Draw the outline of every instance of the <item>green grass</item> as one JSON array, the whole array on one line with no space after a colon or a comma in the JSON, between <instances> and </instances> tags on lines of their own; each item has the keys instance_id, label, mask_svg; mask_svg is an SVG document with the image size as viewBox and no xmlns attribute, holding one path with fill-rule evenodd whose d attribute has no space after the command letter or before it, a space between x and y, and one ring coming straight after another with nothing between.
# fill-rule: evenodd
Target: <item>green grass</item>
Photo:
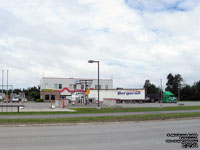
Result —
<instances>
[{"instance_id":1,"label":"green grass","mask_svg":"<svg viewBox=\"0 0 200 150\"><path fill-rule=\"evenodd\" d=\"M142 115L123 116L115 116L97 117L88 117L70 118L64 118L46 119L0 119L0 125L17 125L24 124L28 125L41 124L52 124L71 123L80 123L99 122L114 122L133 121L139 121L158 120L163 120L172 119L185 118L196 117L200 117L200 113L198 112L196 113L184 113L166 114L160 114Z\"/></svg>"},{"instance_id":2,"label":"green grass","mask_svg":"<svg viewBox=\"0 0 200 150\"><path fill-rule=\"evenodd\" d=\"M200 100L181 100L178 102L200 102Z\"/></svg>"},{"instance_id":3,"label":"green grass","mask_svg":"<svg viewBox=\"0 0 200 150\"><path fill-rule=\"evenodd\" d=\"M73 108L71 109L78 111L75 113L109 113L126 112L142 112L159 111L165 111L182 110L200 110L200 106L177 106L175 107L165 107L161 108L153 107L142 107L122 108L124 107L118 108L103 108L99 110L95 108Z\"/></svg>"},{"instance_id":4,"label":"green grass","mask_svg":"<svg viewBox=\"0 0 200 150\"><path fill-rule=\"evenodd\" d=\"M142 112L159 111L167 111L184 110L200 110L200 106L178 106L174 107L166 107L160 108L148 107L144 107L138 108L140 107L134 108L133 107L131 108L117 107L102 108L99 110L95 108L70 108L77 111L75 112L22 112L18 113L14 112L0 112L0 115L40 115L57 114L75 114L98 113L109 113L126 112Z\"/></svg>"}]
</instances>

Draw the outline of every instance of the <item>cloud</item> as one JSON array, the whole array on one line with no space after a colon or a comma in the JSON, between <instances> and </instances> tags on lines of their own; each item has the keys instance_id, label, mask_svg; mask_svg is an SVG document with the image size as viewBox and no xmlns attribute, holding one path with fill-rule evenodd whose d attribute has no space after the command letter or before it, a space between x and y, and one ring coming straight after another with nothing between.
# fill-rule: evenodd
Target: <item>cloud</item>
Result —
<instances>
[{"instance_id":1,"label":"cloud","mask_svg":"<svg viewBox=\"0 0 200 150\"><path fill-rule=\"evenodd\" d=\"M126 4L130 7L137 10L142 11L147 11L157 13L155 12L160 12L164 11L171 12L184 11L188 11L194 8L198 3L199 5L199 0L158 0L160 1L154 0L125 0Z\"/></svg>"},{"instance_id":2,"label":"cloud","mask_svg":"<svg viewBox=\"0 0 200 150\"><path fill-rule=\"evenodd\" d=\"M68 0L60 0L56 1L52 0L26 0L28 1L16 0L10 1L4 0L0 0L0 19L3 20L0 24L0 57L1 69L9 70L9 82L16 87L27 87L39 84L40 79L42 75L56 77L78 77L93 78L97 75L97 65L86 63L90 59L100 60L100 74L101 78L109 78L113 77L115 87L134 88L139 88L143 87L145 80L147 79L159 86L160 79L166 80L167 73L181 73L186 82L191 84L195 81L199 80L199 51L200 22L198 18L200 13L200 6L198 2L194 0L190 1L180 1L170 0L154 1L108 0L76 0L72 1ZM175 7L186 10L182 11L176 9L168 9Z\"/></svg>"}]
</instances>

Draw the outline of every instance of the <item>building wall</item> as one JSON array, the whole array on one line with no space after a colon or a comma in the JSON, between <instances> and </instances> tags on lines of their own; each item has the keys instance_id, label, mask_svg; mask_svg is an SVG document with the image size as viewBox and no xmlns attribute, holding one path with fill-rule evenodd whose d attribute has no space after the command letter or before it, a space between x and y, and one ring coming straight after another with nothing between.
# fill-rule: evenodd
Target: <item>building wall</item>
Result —
<instances>
[{"instance_id":1,"label":"building wall","mask_svg":"<svg viewBox=\"0 0 200 150\"><path fill-rule=\"evenodd\" d=\"M46 92L41 91L40 94L40 98L47 101L50 100L60 99L60 93L58 92L52 92L48 91L50 92L46 91ZM49 98L48 99L48 97L49 97Z\"/></svg>"},{"instance_id":2,"label":"building wall","mask_svg":"<svg viewBox=\"0 0 200 150\"><path fill-rule=\"evenodd\" d=\"M54 78L44 77L40 80L40 84L41 90L45 89L49 89L60 90L64 88L69 88L70 90L79 89L84 89L84 87L79 84L75 84L79 82L77 81L83 80L85 79L77 78ZM113 80L111 79L100 79L100 89L113 89ZM98 88L97 84L98 86L98 80L96 79L89 79L87 80L92 80L92 83L89 88L97 89Z\"/></svg>"}]
</instances>

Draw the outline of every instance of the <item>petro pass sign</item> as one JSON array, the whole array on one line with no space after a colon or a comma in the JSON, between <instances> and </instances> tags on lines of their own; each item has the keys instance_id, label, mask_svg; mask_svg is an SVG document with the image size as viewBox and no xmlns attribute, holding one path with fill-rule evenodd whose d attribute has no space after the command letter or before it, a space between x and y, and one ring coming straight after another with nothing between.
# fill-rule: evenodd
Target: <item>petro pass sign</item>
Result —
<instances>
[{"instance_id":1,"label":"petro pass sign","mask_svg":"<svg viewBox=\"0 0 200 150\"><path fill-rule=\"evenodd\" d=\"M117 95L128 95L126 96L131 95L140 95L141 93L141 91L129 91L125 92L119 91L118 90Z\"/></svg>"}]
</instances>

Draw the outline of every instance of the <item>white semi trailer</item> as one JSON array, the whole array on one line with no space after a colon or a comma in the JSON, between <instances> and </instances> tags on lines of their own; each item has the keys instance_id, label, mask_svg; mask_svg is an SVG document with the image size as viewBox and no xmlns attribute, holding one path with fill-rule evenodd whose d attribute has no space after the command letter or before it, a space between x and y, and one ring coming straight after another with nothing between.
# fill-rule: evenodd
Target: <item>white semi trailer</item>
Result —
<instances>
[{"instance_id":1,"label":"white semi trailer","mask_svg":"<svg viewBox=\"0 0 200 150\"><path fill-rule=\"evenodd\" d=\"M99 91L99 98L100 102L109 105L120 103L141 103L145 102L145 89L102 89L100 90ZM90 90L90 94L88 96L89 100L92 100L97 102L98 98L98 90Z\"/></svg>"}]
</instances>

